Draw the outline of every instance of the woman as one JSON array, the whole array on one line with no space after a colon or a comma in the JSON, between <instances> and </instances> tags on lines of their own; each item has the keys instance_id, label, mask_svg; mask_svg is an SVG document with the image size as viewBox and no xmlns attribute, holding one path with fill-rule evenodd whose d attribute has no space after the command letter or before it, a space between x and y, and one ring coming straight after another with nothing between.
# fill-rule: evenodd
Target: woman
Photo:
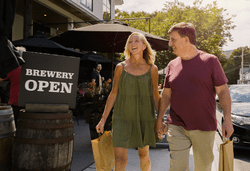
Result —
<instances>
[{"instance_id":1,"label":"woman","mask_svg":"<svg viewBox=\"0 0 250 171\"><path fill-rule=\"evenodd\" d=\"M159 140L155 131L155 108L158 112L159 93L158 90L158 68L154 65L155 55L155 51L151 49L151 46L143 35L139 33L132 33L127 40L124 53L126 58L124 62L119 63L116 67L115 71L113 87L109 96L101 119L96 128L98 133L103 132L105 122L113 106L114 106L112 125L113 133L113 143L115 154L115 171L125 171L128 158L128 148L138 147L138 154L140 158L140 170L147 171L151 170L151 164L149 156L149 146L155 146L156 142Z\"/></svg>"}]
</instances>

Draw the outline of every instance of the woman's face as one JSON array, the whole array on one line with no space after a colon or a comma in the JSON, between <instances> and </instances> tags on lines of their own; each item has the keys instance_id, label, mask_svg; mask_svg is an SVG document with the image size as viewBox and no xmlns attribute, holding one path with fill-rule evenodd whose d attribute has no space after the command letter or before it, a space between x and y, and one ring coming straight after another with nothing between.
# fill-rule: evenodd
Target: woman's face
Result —
<instances>
[{"instance_id":1,"label":"woman's face","mask_svg":"<svg viewBox=\"0 0 250 171\"><path fill-rule=\"evenodd\" d=\"M142 41L138 35L132 35L129 40L128 47L129 50L132 55L139 54L139 53L143 54L143 52L146 47L146 46Z\"/></svg>"}]
</instances>

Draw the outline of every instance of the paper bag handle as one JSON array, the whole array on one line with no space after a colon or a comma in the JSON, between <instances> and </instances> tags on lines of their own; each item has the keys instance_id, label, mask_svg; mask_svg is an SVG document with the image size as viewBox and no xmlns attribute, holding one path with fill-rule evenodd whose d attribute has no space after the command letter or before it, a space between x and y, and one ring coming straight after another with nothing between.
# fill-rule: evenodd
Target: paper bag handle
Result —
<instances>
[{"instance_id":1,"label":"paper bag handle","mask_svg":"<svg viewBox=\"0 0 250 171\"><path fill-rule=\"evenodd\" d=\"M230 142L230 139L225 137L223 137L223 142L225 143L226 142Z\"/></svg>"}]
</instances>

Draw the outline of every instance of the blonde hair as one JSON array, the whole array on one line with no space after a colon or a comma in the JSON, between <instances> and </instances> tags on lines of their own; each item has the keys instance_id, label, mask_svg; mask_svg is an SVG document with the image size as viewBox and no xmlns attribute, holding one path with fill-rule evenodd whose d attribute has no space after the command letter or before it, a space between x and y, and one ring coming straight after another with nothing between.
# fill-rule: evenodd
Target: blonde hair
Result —
<instances>
[{"instance_id":1,"label":"blonde hair","mask_svg":"<svg viewBox=\"0 0 250 171\"><path fill-rule=\"evenodd\" d=\"M134 35L138 35L138 36L140 39L146 46L145 50L143 52L143 57L145 60L147 64L152 65L154 64L156 52L151 48L151 46L144 35L140 33L136 32L133 32L128 38L126 43L124 53L125 59L130 59L131 55L131 54L128 47L130 38Z\"/></svg>"}]
</instances>

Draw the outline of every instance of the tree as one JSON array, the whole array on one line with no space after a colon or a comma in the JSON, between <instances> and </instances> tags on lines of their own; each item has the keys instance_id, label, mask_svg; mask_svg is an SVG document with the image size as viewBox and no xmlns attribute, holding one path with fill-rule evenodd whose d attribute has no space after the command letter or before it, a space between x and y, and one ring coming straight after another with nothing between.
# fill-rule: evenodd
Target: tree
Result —
<instances>
[{"instance_id":1,"label":"tree","mask_svg":"<svg viewBox=\"0 0 250 171\"><path fill-rule=\"evenodd\" d=\"M226 44L227 41L233 41L232 36L230 32L235 26L232 21L234 15L230 16L228 13L224 14L226 10L222 8L218 8L216 1L211 4L203 5L201 0L195 0L192 6L187 6L177 0L173 2L168 2L168 1L164 4L164 8L160 11L156 11L150 14L145 12L131 12L131 14L120 10L116 10L116 19L128 18L151 17L151 34L169 39L168 30L175 24L181 22L189 22L193 23L196 29L197 39L197 48L208 53L216 55L219 59L223 67L227 61L225 57L222 52L222 46ZM156 65L157 65L159 69L165 67L167 63L175 57L170 50L166 52L158 52L157 55ZM130 26L144 31L148 31L148 23L142 20L137 20L135 21L126 21Z\"/></svg>"},{"instance_id":2,"label":"tree","mask_svg":"<svg viewBox=\"0 0 250 171\"><path fill-rule=\"evenodd\" d=\"M151 14L144 12L131 12L131 14L127 13L127 12L117 9L115 10L116 14L116 19L121 19L138 18L144 18L148 17L151 18L150 22L150 33L161 37L165 38L165 31L166 29L164 25L163 24L159 24L166 18L166 14L164 12L156 11L155 12ZM172 52L170 49L169 50L161 52L157 52L156 59L155 63L158 67L160 69L164 68L170 61L176 57ZM134 28L139 29L146 32L149 32L149 21L145 19L146 20L127 20L123 22L125 22L130 26ZM123 60L125 59L123 54L122 54L120 59Z\"/></svg>"},{"instance_id":3,"label":"tree","mask_svg":"<svg viewBox=\"0 0 250 171\"><path fill-rule=\"evenodd\" d=\"M239 80L239 74L241 66L242 56L242 48L243 48L243 57L244 61L243 66L249 68L250 62L250 48L246 46L247 47L241 47L238 48L233 51L226 63L223 67L226 75L229 81L228 83L231 84L237 84L237 80Z\"/></svg>"}]
</instances>

